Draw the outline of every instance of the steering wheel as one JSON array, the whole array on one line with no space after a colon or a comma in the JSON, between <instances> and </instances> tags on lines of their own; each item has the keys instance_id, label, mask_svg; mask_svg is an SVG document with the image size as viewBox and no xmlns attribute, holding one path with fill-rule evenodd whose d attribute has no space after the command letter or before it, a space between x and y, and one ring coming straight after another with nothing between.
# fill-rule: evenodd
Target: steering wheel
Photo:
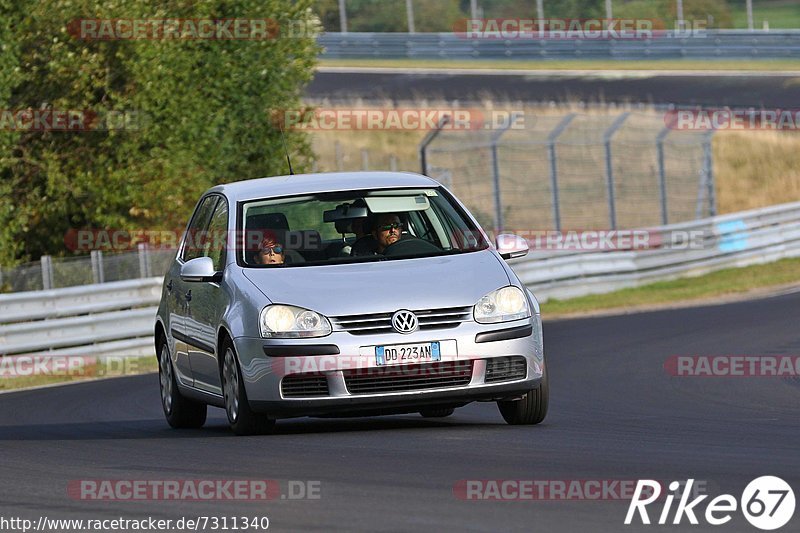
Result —
<instances>
[{"instance_id":1,"label":"steering wheel","mask_svg":"<svg viewBox=\"0 0 800 533\"><path fill-rule=\"evenodd\" d=\"M442 251L439 247L425 240L415 237L410 237L396 241L384 249L383 254L386 256L411 255L418 254L422 254Z\"/></svg>"}]
</instances>

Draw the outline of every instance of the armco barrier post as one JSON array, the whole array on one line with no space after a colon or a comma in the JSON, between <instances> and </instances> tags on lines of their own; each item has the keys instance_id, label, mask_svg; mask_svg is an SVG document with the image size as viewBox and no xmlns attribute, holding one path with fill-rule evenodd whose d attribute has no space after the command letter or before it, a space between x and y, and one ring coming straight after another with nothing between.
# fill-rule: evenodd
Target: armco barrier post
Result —
<instances>
[{"instance_id":1,"label":"armco barrier post","mask_svg":"<svg viewBox=\"0 0 800 533\"><path fill-rule=\"evenodd\" d=\"M105 283L104 275L103 256L102 251L98 250L93 250L90 255L91 259L91 264L94 284Z\"/></svg>"},{"instance_id":2,"label":"armco barrier post","mask_svg":"<svg viewBox=\"0 0 800 533\"><path fill-rule=\"evenodd\" d=\"M558 177L557 162L556 143L557 139L575 117L576 113L570 113L560 121L558 125L554 128L548 136L548 155L550 166L550 173L552 197L552 206L555 229L559 232L561 231L560 202L559 196Z\"/></svg>"},{"instance_id":3,"label":"armco barrier post","mask_svg":"<svg viewBox=\"0 0 800 533\"><path fill-rule=\"evenodd\" d=\"M52 259L50 255L46 255L41 257L41 264L42 278L43 290L49 290L53 288L53 272Z\"/></svg>"},{"instance_id":4,"label":"armco barrier post","mask_svg":"<svg viewBox=\"0 0 800 533\"><path fill-rule=\"evenodd\" d=\"M151 277L151 273L150 256L148 248L146 243L139 243L137 246L138 250L138 254L140 270L140 278L146 278Z\"/></svg>"},{"instance_id":5,"label":"armco barrier post","mask_svg":"<svg viewBox=\"0 0 800 533\"><path fill-rule=\"evenodd\" d=\"M609 217L610 229L616 230L617 226L615 206L615 196L614 183L613 166L611 148L611 141L615 132L619 129L631 113L625 112L615 119L604 134L607 192L609 208Z\"/></svg>"}]
</instances>

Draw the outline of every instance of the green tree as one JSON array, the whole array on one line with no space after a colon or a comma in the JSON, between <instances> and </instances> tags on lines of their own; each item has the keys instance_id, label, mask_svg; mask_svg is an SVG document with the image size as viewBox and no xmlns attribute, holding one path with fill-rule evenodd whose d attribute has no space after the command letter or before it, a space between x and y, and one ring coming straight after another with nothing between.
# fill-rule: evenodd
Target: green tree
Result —
<instances>
[{"instance_id":1,"label":"green tree","mask_svg":"<svg viewBox=\"0 0 800 533\"><path fill-rule=\"evenodd\" d=\"M318 51L312 32L300 34L300 22L315 31L319 23L310 8L312 0L178 0L166 1L128 0L121 4L97 0L44 0L34 3L0 0L0 109L88 110L104 118L117 111L136 119L125 127L113 122L110 128L80 131L0 131L0 264L33 259L44 253L66 254L64 236L70 228L181 228L201 191L216 183L287 173L281 138L270 117L273 111L299 107L301 90L311 78ZM179 39L85 40L74 34L76 20L85 19L272 19L283 33L271 39ZM308 167L312 156L308 139L299 132L287 132L287 141L295 156L295 171Z\"/></svg>"}]
</instances>

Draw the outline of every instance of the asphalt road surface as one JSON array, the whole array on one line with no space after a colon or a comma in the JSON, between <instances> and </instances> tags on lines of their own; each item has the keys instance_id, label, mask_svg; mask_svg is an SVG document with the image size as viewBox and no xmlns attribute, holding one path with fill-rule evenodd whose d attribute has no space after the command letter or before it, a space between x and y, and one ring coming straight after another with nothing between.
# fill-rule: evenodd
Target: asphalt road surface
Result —
<instances>
[{"instance_id":1,"label":"asphalt road surface","mask_svg":"<svg viewBox=\"0 0 800 533\"><path fill-rule=\"evenodd\" d=\"M173 519L200 516L267 516L273 530L416 531L757 531L738 510L726 526L708 526L702 516L707 500L699 505L701 525L660 526L622 525L629 501L477 501L460 499L454 489L459 480L637 480L701 480L711 497L728 492L738 499L749 481L763 475L779 476L800 490L800 386L786 378L689 378L668 376L663 364L671 355L800 354L800 293L719 306L545 323L545 343L551 377L552 399L549 417L538 427L511 427L504 424L494 404L470 404L448 419L432 420L413 415L358 419L303 419L279 421L275 435L241 438L229 433L221 410L214 409L204 430L169 430L162 416L155 374L0 395L0 517L109 519L120 517ZM281 495L288 496L289 481L319 481L319 499L276 499L265 502L231 501L84 501L67 494L72 480L105 480L266 479L279 481ZM781 531L798 530L799 512ZM649 515L657 521L660 504Z\"/></svg>"},{"instance_id":2,"label":"asphalt road surface","mask_svg":"<svg viewBox=\"0 0 800 533\"><path fill-rule=\"evenodd\" d=\"M796 108L800 99L800 77L795 73L728 73L691 72L666 75L656 71L646 72L603 71L591 72L547 72L511 73L500 71L449 73L403 69L374 72L369 69L349 69L321 68L307 89L305 96L316 99L327 98L340 101L351 101L361 98L368 100L416 101L422 98L467 101L474 101L486 98L502 101L550 102L631 103L697 105L712 107L731 106L777 108Z\"/></svg>"}]
</instances>

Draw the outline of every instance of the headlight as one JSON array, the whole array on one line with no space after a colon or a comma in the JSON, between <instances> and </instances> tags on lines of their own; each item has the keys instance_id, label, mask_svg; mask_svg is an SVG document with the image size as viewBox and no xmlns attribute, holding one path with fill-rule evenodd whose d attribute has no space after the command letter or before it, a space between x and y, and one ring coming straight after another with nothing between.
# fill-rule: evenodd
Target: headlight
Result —
<instances>
[{"instance_id":1,"label":"headlight","mask_svg":"<svg viewBox=\"0 0 800 533\"><path fill-rule=\"evenodd\" d=\"M524 293L518 288L514 286L508 286L492 292L483 297L479 301L474 307L474 315L476 322L483 323L494 323L511 321L526 318L530 316L530 311L527 299Z\"/></svg>"},{"instance_id":2,"label":"headlight","mask_svg":"<svg viewBox=\"0 0 800 533\"><path fill-rule=\"evenodd\" d=\"M293 306L281 305L269 305L263 309L260 315L260 325L262 337L269 338L290 338L321 337L330 334L332 330L329 320L325 317L313 311Z\"/></svg>"}]
</instances>

